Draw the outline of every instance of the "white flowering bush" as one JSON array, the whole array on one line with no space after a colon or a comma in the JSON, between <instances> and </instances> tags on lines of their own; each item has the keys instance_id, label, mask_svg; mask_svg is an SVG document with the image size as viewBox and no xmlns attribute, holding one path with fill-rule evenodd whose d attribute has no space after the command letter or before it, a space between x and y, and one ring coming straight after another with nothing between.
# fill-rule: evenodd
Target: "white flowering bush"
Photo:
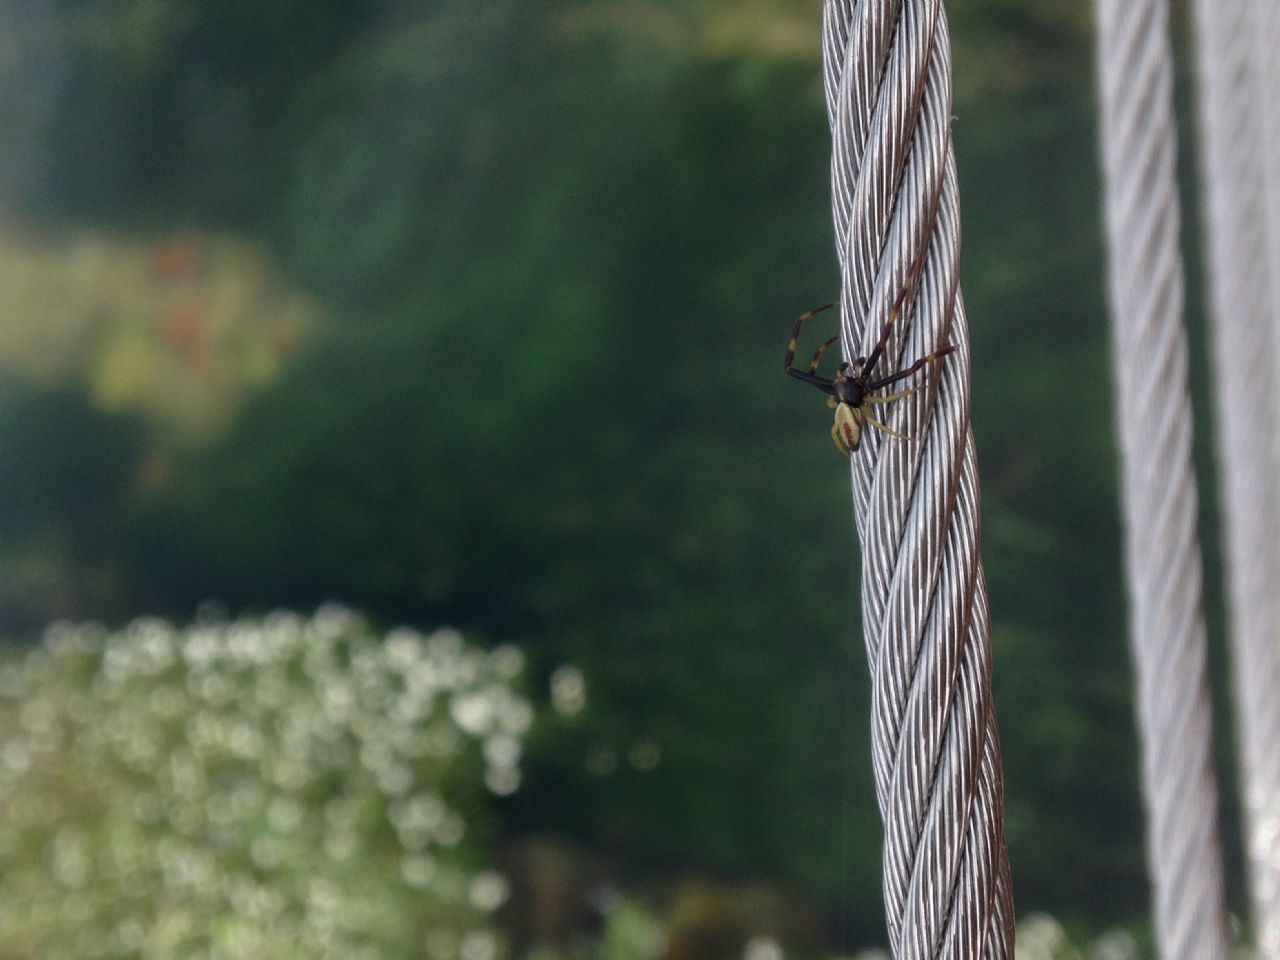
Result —
<instances>
[{"instance_id":1,"label":"white flowering bush","mask_svg":"<svg viewBox=\"0 0 1280 960\"><path fill-rule=\"evenodd\" d=\"M326 608L310 618L281 613L256 621L203 623L181 630L159 620L139 621L117 634L90 626L53 626L40 647L0 668L0 956L55 958L408 958L494 960L502 951L491 916L507 895L504 879L486 868L474 836L492 796L516 789L523 738L532 721L532 707L513 690L524 662L516 648L476 649L448 630L426 636L404 629L380 637L347 611Z\"/></svg>"}]
</instances>

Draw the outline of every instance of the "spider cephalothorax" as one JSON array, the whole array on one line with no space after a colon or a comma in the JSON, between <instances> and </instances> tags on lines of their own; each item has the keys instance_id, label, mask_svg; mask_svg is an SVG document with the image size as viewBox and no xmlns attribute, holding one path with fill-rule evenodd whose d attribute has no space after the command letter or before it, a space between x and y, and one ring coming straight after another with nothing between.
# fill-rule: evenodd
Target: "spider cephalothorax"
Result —
<instances>
[{"instance_id":1,"label":"spider cephalothorax","mask_svg":"<svg viewBox=\"0 0 1280 960\"><path fill-rule=\"evenodd\" d=\"M807 319L836 305L829 303L803 314L796 318L785 362L786 373L818 388L828 395L827 404L835 410L835 420L831 434L837 449L847 456L859 449L864 420L883 432L902 439L908 439L872 416L865 406L888 403L916 392L921 386L883 396L872 396L873 392L908 378L931 362L942 359L957 348L952 344L919 359L909 366L890 375L873 380L871 374L882 355L903 299L900 295L871 355L840 364L833 379L827 379L816 374L823 353L839 336L832 336L816 350L807 372L793 366L801 326Z\"/></svg>"}]
</instances>

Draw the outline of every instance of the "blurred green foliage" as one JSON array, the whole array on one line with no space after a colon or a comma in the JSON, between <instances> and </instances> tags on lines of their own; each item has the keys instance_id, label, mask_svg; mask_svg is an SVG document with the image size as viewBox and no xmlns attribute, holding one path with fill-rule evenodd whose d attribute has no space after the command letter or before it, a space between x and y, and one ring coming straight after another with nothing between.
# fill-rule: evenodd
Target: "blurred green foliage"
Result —
<instances>
[{"instance_id":1,"label":"blurred green foliage","mask_svg":"<svg viewBox=\"0 0 1280 960\"><path fill-rule=\"evenodd\" d=\"M126 485L128 459L144 456L132 424L111 425L131 440L100 447L98 426L66 428L64 445L105 458L94 479L108 503L113 594L71 598L66 614L116 616L142 608L181 616L210 596L238 609L344 600L392 621L443 622L522 644L539 676L570 660L590 677L587 714L535 742L529 780L504 814L509 831L554 829L625 855L639 868L683 865L780 877L830 905L856 904L854 941L879 939L879 824L867 760L868 725L846 473L827 441L827 412L780 373L790 317L831 297L837 282L829 228L828 143L817 56L817 5L762 3L739 45L707 42L707 26L729 10L710 2L355 2L186 4L171 0L66 5L62 85L42 142L47 160L25 200L28 215L147 231L171 224L229 227L262 238L288 276L322 300L332 316L216 442L196 445L150 435L143 446L170 465L163 485ZM1090 25L1083 4L958 0L949 4L957 74L954 110L966 238L963 277L973 339L974 420L984 481L984 549L991 594L1011 849L1019 902L1100 923L1142 915L1146 900L1121 570L1094 138ZM772 45L774 18L808 24L815 42L808 56ZM657 768L630 763L636 743L660 745ZM49 535L69 538L74 512ZM0 449L23 434L6 425Z\"/></svg>"}]
</instances>

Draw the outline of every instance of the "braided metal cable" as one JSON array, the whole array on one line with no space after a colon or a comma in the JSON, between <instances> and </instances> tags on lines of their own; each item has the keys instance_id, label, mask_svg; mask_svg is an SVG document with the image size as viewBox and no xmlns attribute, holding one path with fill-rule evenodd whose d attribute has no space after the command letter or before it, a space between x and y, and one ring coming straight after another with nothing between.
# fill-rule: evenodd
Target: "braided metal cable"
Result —
<instances>
[{"instance_id":1,"label":"braided metal cable","mask_svg":"<svg viewBox=\"0 0 1280 960\"><path fill-rule=\"evenodd\" d=\"M1148 813L1147 849L1154 887L1156 935L1164 960L1224 960L1229 956L1207 670L1207 644L1202 605L1202 565L1196 530L1197 500L1191 455L1193 418L1188 388L1188 345L1183 323L1184 279L1179 247L1179 203L1167 0L1096 0L1102 144L1110 259L1110 293L1131 613L1131 646L1137 674L1139 723L1143 746L1143 783Z\"/></svg>"},{"instance_id":2,"label":"braided metal cable","mask_svg":"<svg viewBox=\"0 0 1280 960\"><path fill-rule=\"evenodd\" d=\"M1202 155L1208 239L1210 306L1223 498L1228 607L1235 676L1248 860L1256 939L1263 958L1280 958L1280 567L1280 511L1277 507L1276 371L1273 359L1275 330L1266 314L1269 300L1259 104L1252 69L1253 21L1248 0L1196 0Z\"/></svg>"},{"instance_id":3,"label":"braided metal cable","mask_svg":"<svg viewBox=\"0 0 1280 960\"><path fill-rule=\"evenodd\" d=\"M1266 201L1265 225L1268 233L1268 264L1271 320L1278 376L1280 376L1280 165L1275 158L1280 157L1280 55L1280 4L1273 0L1252 0L1251 9L1254 19L1252 34L1254 38L1253 50L1262 141L1262 156L1271 159L1261 164Z\"/></svg>"},{"instance_id":4,"label":"braided metal cable","mask_svg":"<svg viewBox=\"0 0 1280 960\"><path fill-rule=\"evenodd\" d=\"M969 337L958 280L959 214L951 122L950 40L941 0L825 0L823 34L826 94L833 139L832 182L836 244L842 271L842 345L847 359L869 354L904 289L903 305L880 369L891 370L951 343L958 351L920 377L930 387L882 409L889 426L915 439L904 441L866 430L851 466L855 516L862 547L862 622L873 683L872 752L879 807L885 824L884 889L890 944L896 958L1012 958L1014 917L1004 836L1000 745L991 693L988 603L978 550L979 494L974 444L970 428Z\"/></svg>"}]
</instances>

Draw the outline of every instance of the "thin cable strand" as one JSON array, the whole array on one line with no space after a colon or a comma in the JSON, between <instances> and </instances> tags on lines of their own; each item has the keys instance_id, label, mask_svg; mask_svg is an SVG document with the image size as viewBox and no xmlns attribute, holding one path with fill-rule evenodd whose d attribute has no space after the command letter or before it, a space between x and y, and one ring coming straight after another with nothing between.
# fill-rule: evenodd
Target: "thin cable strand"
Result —
<instances>
[{"instance_id":1,"label":"thin cable strand","mask_svg":"<svg viewBox=\"0 0 1280 960\"><path fill-rule=\"evenodd\" d=\"M1269 280L1271 325L1277 376L1280 379L1280 164L1275 161L1280 155L1280 56L1280 4L1275 0L1251 0L1254 23L1252 34L1254 38L1253 53L1257 84L1257 102L1261 120L1262 156L1269 159L1262 164L1266 201L1267 257Z\"/></svg>"},{"instance_id":2,"label":"thin cable strand","mask_svg":"<svg viewBox=\"0 0 1280 960\"><path fill-rule=\"evenodd\" d=\"M1167 0L1096 0L1102 139L1110 261L1110 296L1131 616L1130 641L1137 674L1139 727L1143 746L1143 784L1148 814L1147 853L1153 880L1156 934L1163 960L1225 960L1229 955L1207 672L1207 642L1202 609L1202 565L1196 531L1197 499L1191 456L1193 419L1188 388L1188 344L1183 321L1184 279L1179 247L1179 205Z\"/></svg>"},{"instance_id":3,"label":"thin cable strand","mask_svg":"<svg viewBox=\"0 0 1280 960\"><path fill-rule=\"evenodd\" d=\"M1276 497L1277 459L1274 329L1268 310L1267 228L1259 100L1253 61L1254 26L1250 0L1196 0L1202 163L1208 236L1208 275L1223 509L1228 610L1235 680L1250 887L1257 944L1262 958L1280 960L1280 712L1280 514Z\"/></svg>"},{"instance_id":4,"label":"thin cable strand","mask_svg":"<svg viewBox=\"0 0 1280 960\"><path fill-rule=\"evenodd\" d=\"M989 618L985 583L978 554L979 497L975 453L969 418L969 338L958 278L959 213L951 123L951 45L940 0L827 0L824 12L825 87L833 137L832 192L837 250L842 270L842 345L846 358L869 354L901 290L909 290L881 363L886 371L952 343L958 351L924 373L930 387L885 409L888 425L916 439L903 442L869 430L851 464L855 519L861 542L863 628L873 680L872 753L879 806L885 823L884 890L891 950L901 960L1011 958L1014 918L1005 841L999 739L991 695Z\"/></svg>"}]
</instances>

